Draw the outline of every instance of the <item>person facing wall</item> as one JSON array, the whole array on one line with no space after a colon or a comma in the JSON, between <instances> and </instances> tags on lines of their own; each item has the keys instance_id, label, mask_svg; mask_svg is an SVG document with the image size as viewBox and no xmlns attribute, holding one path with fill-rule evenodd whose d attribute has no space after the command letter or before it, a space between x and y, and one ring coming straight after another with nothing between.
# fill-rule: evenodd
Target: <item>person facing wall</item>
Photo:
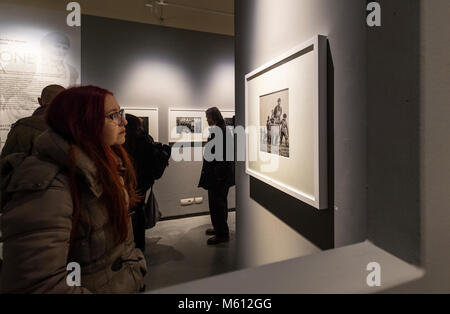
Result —
<instances>
[{"instance_id":1,"label":"person facing wall","mask_svg":"<svg viewBox=\"0 0 450 314\"><path fill-rule=\"evenodd\" d=\"M122 145L125 141L125 126L127 122L124 115L112 93L99 87L87 86L68 89L57 95L46 111L46 120L50 128L36 139L33 154L27 157L22 154L12 154L1 160L2 181L1 226L4 243L4 257L2 273L0 277L0 291L4 293L134 293L144 290L143 279L147 271L146 261L141 251L135 248L129 210L140 200L134 188L135 176L132 164ZM81 268L80 276L81 286L68 286L66 279L68 275L67 265L75 261Z\"/></svg>"},{"instance_id":2,"label":"person facing wall","mask_svg":"<svg viewBox=\"0 0 450 314\"><path fill-rule=\"evenodd\" d=\"M228 196L229 188L235 185L234 166L234 161L227 161L227 151L229 140L234 138L230 129L226 127L224 119L218 108L214 107L206 110L206 117L211 130L207 143L211 143L216 137L220 133L218 144L222 147L213 147L210 153L205 148L205 153L201 175L198 187L208 190L208 197L211 220L213 227L206 230L206 235L214 235L206 241L208 245L215 245L220 243L229 241L229 230L227 222L228 214ZM208 152L215 156L214 158L208 158Z\"/></svg>"},{"instance_id":3,"label":"person facing wall","mask_svg":"<svg viewBox=\"0 0 450 314\"><path fill-rule=\"evenodd\" d=\"M154 182L162 177L164 171L168 165L171 154L171 148L167 145L155 142L151 135L145 132L140 118L130 114L126 114L127 125L126 126L126 139L124 147L131 158L136 171L137 183L137 191L142 197L141 201L136 204L132 210L135 212L132 220L134 237L136 245L142 252L145 252L145 230L154 227L161 215L159 211L153 189ZM149 189L150 193L147 202L145 202L145 197Z\"/></svg>"},{"instance_id":4,"label":"person facing wall","mask_svg":"<svg viewBox=\"0 0 450 314\"><path fill-rule=\"evenodd\" d=\"M17 153L21 153L31 154L34 141L41 133L48 129L48 125L46 123L44 114L47 107L57 95L65 89L65 88L59 85L49 85L42 90L41 95L38 100L40 107L36 109L31 117L27 117L19 120L13 124L9 133L3 149L1 153L1 158L5 157L10 154Z\"/></svg>"}]
</instances>

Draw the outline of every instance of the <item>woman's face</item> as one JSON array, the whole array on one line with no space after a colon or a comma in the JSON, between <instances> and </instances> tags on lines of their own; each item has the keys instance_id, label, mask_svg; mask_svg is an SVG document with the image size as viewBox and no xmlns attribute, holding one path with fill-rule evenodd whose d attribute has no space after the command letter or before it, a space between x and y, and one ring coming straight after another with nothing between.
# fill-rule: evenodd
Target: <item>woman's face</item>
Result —
<instances>
[{"instance_id":1,"label":"woman's face","mask_svg":"<svg viewBox=\"0 0 450 314\"><path fill-rule=\"evenodd\" d=\"M119 115L120 107L116 100L113 96L108 94L105 98L105 123L104 127L103 132L104 141L108 146L121 145L125 143L125 138L126 134L125 129L127 122L123 115L123 118ZM113 117L113 119L110 118Z\"/></svg>"}]
</instances>

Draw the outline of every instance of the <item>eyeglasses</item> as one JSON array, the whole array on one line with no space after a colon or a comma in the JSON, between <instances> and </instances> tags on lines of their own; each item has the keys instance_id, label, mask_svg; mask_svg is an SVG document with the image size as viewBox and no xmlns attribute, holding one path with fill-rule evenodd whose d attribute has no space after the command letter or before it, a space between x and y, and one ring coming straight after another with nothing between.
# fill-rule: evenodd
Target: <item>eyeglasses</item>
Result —
<instances>
[{"instance_id":1,"label":"eyeglasses","mask_svg":"<svg viewBox=\"0 0 450 314\"><path fill-rule=\"evenodd\" d=\"M108 118L118 125L121 125L125 123L125 114L124 109L122 109L117 112L110 114L104 117Z\"/></svg>"}]
</instances>

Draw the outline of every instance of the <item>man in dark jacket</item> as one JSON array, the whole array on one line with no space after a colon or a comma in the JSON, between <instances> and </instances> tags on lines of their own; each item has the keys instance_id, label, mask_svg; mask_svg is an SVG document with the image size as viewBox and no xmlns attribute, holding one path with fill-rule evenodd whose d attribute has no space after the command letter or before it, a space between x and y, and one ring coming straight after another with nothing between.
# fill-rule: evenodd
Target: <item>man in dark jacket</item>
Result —
<instances>
[{"instance_id":1,"label":"man in dark jacket","mask_svg":"<svg viewBox=\"0 0 450 314\"><path fill-rule=\"evenodd\" d=\"M218 109L215 107L207 110L206 115L209 126L213 127L213 131L208 139L209 145L214 139L216 133L221 132L223 141L222 143L222 152L219 157L212 160L207 160L212 158L206 158L207 150L205 150L205 159L204 157L200 181L198 187L208 190L209 207L213 228L206 230L206 235L215 235L207 241L207 245L213 245L229 241L229 230L227 222L228 214L228 200L227 198L230 187L235 185L235 178L234 161L227 161L227 139L234 144L233 135L230 129L226 127L223 117ZM212 147L211 154L216 156L216 147Z\"/></svg>"},{"instance_id":2,"label":"man in dark jacket","mask_svg":"<svg viewBox=\"0 0 450 314\"><path fill-rule=\"evenodd\" d=\"M13 124L9 133L4 147L1 153L1 158L14 153L22 153L31 154L34 142L36 138L48 129L44 115L46 107L50 104L57 95L64 90L64 87L57 85L49 85L42 90L41 95L38 99L40 106L33 114L31 117L27 117L19 120Z\"/></svg>"}]
</instances>

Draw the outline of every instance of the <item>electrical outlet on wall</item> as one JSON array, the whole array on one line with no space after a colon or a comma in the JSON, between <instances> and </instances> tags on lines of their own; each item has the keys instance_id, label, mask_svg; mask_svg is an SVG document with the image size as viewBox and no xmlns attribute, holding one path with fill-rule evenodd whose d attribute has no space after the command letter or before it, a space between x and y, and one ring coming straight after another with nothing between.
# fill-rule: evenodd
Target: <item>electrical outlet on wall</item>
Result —
<instances>
[{"instance_id":1,"label":"electrical outlet on wall","mask_svg":"<svg viewBox=\"0 0 450 314\"><path fill-rule=\"evenodd\" d=\"M189 198L187 199L181 199L180 202L181 206L188 206L193 204L195 200L193 199L195 198Z\"/></svg>"},{"instance_id":2,"label":"electrical outlet on wall","mask_svg":"<svg viewBox=\"0 0 450 314\"><path fill-rule=\"evenodd\" d=\"M195 201L196 204L200 204L203 203L203 197L196 197L194 201Z\"/></svg>"}]
</instances>

